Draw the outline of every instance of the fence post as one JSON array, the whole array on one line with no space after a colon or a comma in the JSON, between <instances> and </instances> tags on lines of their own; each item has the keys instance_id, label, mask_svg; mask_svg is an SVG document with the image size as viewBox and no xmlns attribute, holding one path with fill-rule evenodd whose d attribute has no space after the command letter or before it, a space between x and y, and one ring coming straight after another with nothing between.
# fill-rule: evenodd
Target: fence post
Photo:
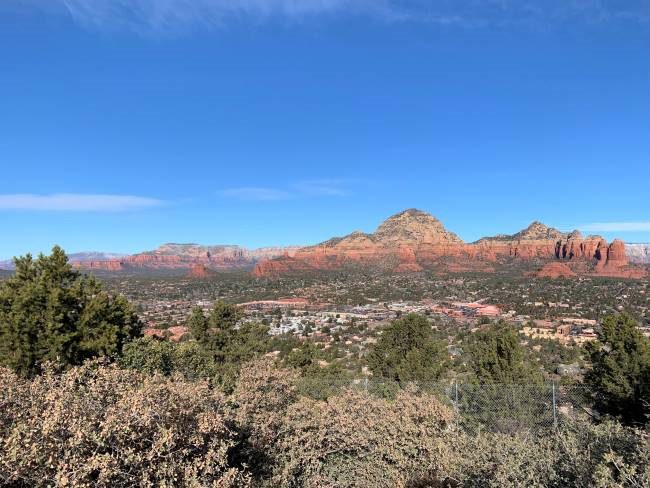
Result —
<instances>
[{"instance_id":1,"label":"fence post","mask_svg":"<svg viewBox=\"0 0 650 488\"><path fill-rule=\"evenodd\" d=\"M455 396L455 398L454 403L456 411L459 412L458 392L458 384L456 381L454 384Z\"/></svg>"},{"instance_id":2,"label":"fence post","mask_svg":"<svg viewBox=\"0 0 650 488\"><path fill-rule=\"evenodd\" d=\"M553 406L552 404L553 412L553 424L554 428L557 428L557 421L556 392L555 383L553 380L552 385L552 398Z\"/></svg>"},{"instance_id":3,"label":"fence post","mask_svg":"<svg viewBox=\"0 0 650 488\"><path fill-rule=\"evenodd\" d=\"M364 383L364 389L366 393L368 390L368 378L365 378Z\"/></svg>"}]
</instances>

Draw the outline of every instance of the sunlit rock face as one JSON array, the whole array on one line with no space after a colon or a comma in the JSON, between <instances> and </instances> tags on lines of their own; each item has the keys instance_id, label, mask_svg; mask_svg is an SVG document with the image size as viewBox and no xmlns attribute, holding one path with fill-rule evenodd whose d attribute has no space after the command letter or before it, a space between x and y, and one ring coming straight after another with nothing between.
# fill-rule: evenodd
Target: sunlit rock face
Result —
<instances>
[{"instance_id":1,"label":"sunlit rock face","mask_svg":"<svg viewBox=\"0 0 650 488\"><path fill-rule=\"evenodd\" d=\"M494 272L493 264L510 261L548 260L567 263L563 268L551 268L545 272L567 276L577 276L571 265L578 262L593 264L593 273L609 276L632 277L643 276L645 271L631 266L627 260L624 243L616 241L610 245L600 236L584 236L578 231L565 233L536 221L516 234L485 237L473 243L465 243L455 234L447 230L440 221L428 213L415 209L409 209L388 218L371 234L356 232L343 237L333 238L320 244L299 249L293 255L264 259L257 263L253 271L256 276L275 276L288 273L338 269L348 265L365 265L399 273L418 272L431 267L448 272ZM589 267L579 266L582 272Z\"/></svg>"},{"instance_id":2,"label":"sunlit rock face","mask_svg":"<svg viewBox=\"0 0 650 488\"><path fill-rule=\"evenodd\" d=\"M626 244L626 253L630 262L637 264L643 264L650 265L650 244Z\"/></svg>"}]
</instances>

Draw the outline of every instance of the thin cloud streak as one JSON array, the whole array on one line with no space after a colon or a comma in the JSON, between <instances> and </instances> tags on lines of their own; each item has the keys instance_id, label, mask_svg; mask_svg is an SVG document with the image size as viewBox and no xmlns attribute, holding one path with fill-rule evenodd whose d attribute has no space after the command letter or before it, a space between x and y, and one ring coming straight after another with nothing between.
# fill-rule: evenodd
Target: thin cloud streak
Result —
<instances>
[{"instance_id":1,"label":"thin cloud streak","mask_svg":"<svg viewBox=\"0 0 650 488\"><path fill-rule=\"evenodd\" d=\"M310 181L305 181L292 185L296 192L308 196L344 196L349 193L341 187L348 183L343 180L308 180Z\"/></svg>"},{"instance_id":2,"label":"thin cloud streak","mask_svg":"<svg viewBox=\"0 0 650 488\"><path fill-rule=\"evenodd\" d=\"M350 183L344 180L308 180L298 182L290 185L286 188L258 187L237 187L225 189L217 193L222 197L235 199L245 201L273 201L294 199L324 197L342 197L352 194L345 187Z\"/></svg>"},{"instance_id":3,"label":"thin cloud streak","mask_svg":"<svg viewBox=\"0 0 650 488\"><path fill-rule=\"evenodd\" d=\"M152 198L128 195L86 194L76 194L62 193L49 195L29 194L10 194L0 195L0 210L46 211L61 212L121 212L155 207L163 205L163 201Z\"/></svg>"},{"instance_id":4,"label":"thin cloud streak","mask_svg":"<svg viewBox=\"0 0 650 488\"><path fill-rule=\"evenodd\" d=\"M248 201L268 201L285 200L291 198L292 194L286 191L272 188L260 187L237 187L223 190L219 192L219 195L226 198Z\"/></svg>"},{"instance_id":5,"label":"thin cloud streak","mask_svg":"<svg viewBox=\"0 0 650 488\"><path fill-rule=\"evenodd\" d=\"M343 12L382 13L383 0L196 0L53 0L79 24L100 29L118 27L143 32L171 32L193 26L217 27L242 18L253 18L261 20L277 17L299 20L307 16Z\"/></svg>"},{"instance_id":6,"label":"thin cloud streak","mask_svg":"<svg viewBox=\"0 0 650 488\"><path fill-rule=\"evenodd\" d=\"M328 15L359 15L377 18L387 22L413 22L444 26L456 26L467 28L522 26L537 28L579 23L593 25L616 23L646 25L650 24L650 5L645 2L629 2L625 4L610 0L372 0L16 0L39 6L43 11L52 12L53 5L83 26L101 29L124 28L143 33L168 33L197 26L208 27L220 27L243 19L264 20L282 18L298 21L308 17Z\"/></svg>"},{"instance_id":7,"label":"thin cloud streak","mask_svg":"<svg viewBox=\"0 0 650 488\"><path fill-rule=\"evenodd\" d=\"M650 222L645 222L616 222L596 223L586 224L578 228L584 231L621 232L650 232Z\"/></svg>"}]
</instances>

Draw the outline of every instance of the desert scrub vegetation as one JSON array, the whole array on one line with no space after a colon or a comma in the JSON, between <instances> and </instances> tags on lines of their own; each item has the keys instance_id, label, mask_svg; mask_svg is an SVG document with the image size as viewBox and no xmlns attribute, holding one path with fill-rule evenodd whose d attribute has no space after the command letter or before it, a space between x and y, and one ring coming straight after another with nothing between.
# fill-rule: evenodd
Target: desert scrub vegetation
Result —
<instances>
[{"instance_id":1,"label":"desert scrub vegetation","mask_svg":"<svg viewBox=\"0 0 650 488\"><path fill-rule=\"evenodd\" d=\"M274 482L275 486L343 487L405 486L408 481L439 470L449 462L450 450L446 432L453 418L453 412L432 396L401 392L392 400L374 397L366 392L348 391L323 401L303 398L288 409L282 438L278 447L282 453Z\"/></svg>"},{"instance_id":2,"label":"desert scrub vegetation","mask_svg":"<svg viewBox=\"0 0 650 488\"><path fill-rule=\"evenodd\" d=\"M48 370L32 380L22 379L7 370L0 372L0 485L15 487L65 486L76 487L104 487L137 486L143 487L202 486L236 487L248 485L248 475L229 464L228 456L237 442L237 430L227 412L227 399L221 392L210 388L205 381L188 381L179 376L146 375L99 362L93 362L62 372Z\"/></svg>"},{"instance_id":3,"label":"desert scrub vegetation","mask_svg":"<svg viewBox=\"0 0 650 488\"><path fill-rule=\"evenodd\" d=\"M234 389L228 394L207 380L190 380L180 375L149 374L96 360L67 370L49 368L30 380L5 369L0 370L0 487L75 487L314 487L402 487L406 488L467 487L567 487L634 488L650 486L650 445L647 432L609 421L598 424L577 421L541 435L462 431L455 412L433 395L407 386L392 398L379 397L367 391L346 390L322 400L302 396L298 387L299 377L293 369L277 367L269 358L246 363Z\"/></svg>"},{"instance_id":4,"label":"desert scrub vegetation","mask_svg":"<svg viewBox=\"0 0 650 488\"><path fill-rule=\"evenodd\" d=\"M179 344L140 337L140 322L125 299L105 293L98 282L73 270L58 247L48 256L18 258L16 275L0 285L0 487L305 487L409 487L558 487L636 488L650 486L650 448L646 426L649 417L650 341L637 331L633 318L623 315L605 319L598 341L589 348L592 370L587 380L599 413L618 418L593 424L569 416L543 430L527 431L517 419L538 419L548 408L548 398L532 404L532 409L507 401L509 393L536 383L540 372L527 358L513 330L496 323L467 341L466 373L478 390L456 388L455 411L434 384L448 368L443 347L426 318L411 314L395 321L370 352L368 365L375 381L357 382L340 362L321 367L322 351L295 338L271 338L262 324L238 324L241 309L218 301L208 315L196 309L189 320L190 340ZM509 415L506 424L486 432L492 405L503 409ZM475 399L476 409L468 409L462 392Z\"/></svg>"}]
</instances>

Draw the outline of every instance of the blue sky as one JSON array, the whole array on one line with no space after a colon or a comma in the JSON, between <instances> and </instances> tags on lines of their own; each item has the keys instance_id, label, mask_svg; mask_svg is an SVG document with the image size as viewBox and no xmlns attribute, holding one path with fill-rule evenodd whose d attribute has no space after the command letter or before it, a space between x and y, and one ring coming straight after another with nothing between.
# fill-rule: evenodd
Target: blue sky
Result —
<instances>
[{"instance_id":1,"label":"blue sky","mask_svg":"<svg viewBox=\"0 0 650 488\"><path fill-rule=\"evenodd\" d=\"M501 232L515 232L536 219L565 230L577 228L633 242L650 242L650 4L646 1L409 0L3 0L0 11L0 257L47 250L56 242L71 252L89 250L137 253L165 242L234 243L255 246L315 243L357 229L371 232L385 217L414 206L432 213L466 241Z\"/></svg>"}]
</instances>

